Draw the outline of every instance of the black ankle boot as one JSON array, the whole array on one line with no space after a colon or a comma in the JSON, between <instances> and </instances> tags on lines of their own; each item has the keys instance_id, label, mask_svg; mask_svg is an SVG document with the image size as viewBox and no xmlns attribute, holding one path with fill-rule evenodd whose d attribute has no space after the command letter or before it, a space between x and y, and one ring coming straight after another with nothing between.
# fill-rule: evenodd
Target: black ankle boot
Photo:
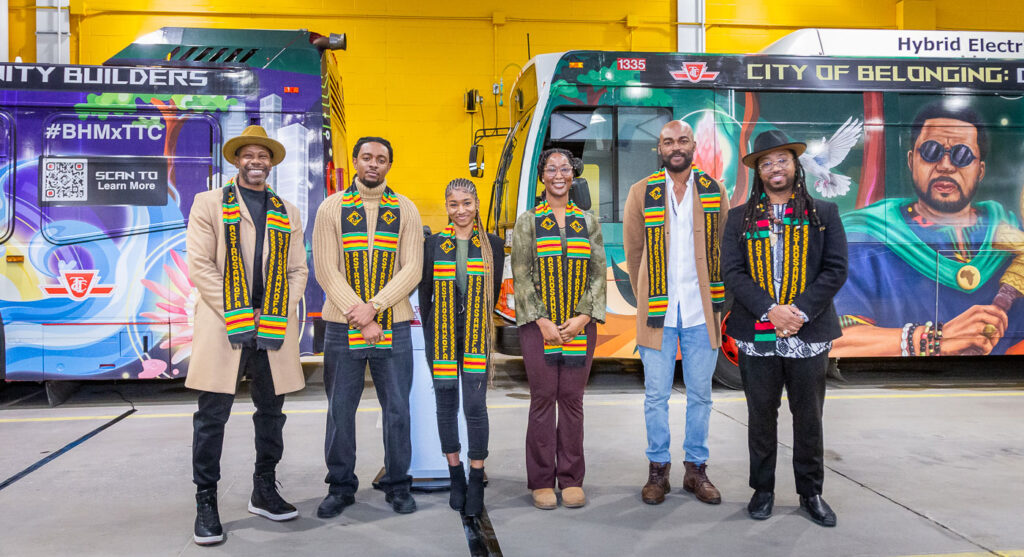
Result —
<instances>
[{"instance_id":1,"label":"black ankle boot","mask_svg":"<svg viewBox=\"0 0 1024 557\"><path fill-rule=\"evenodd\" d=\"M476 517L480 515L483 509L484 489L484 468L470 468L464 511L465 516L470 517Z\"/></svg>"},{"instance_id":2,"label":"black ankle boot","mask_svg":"<svg viewBox=\"0 0 1024 557\"><path fill-rule=\"evenodd\" d=\"M197 491L196 495L197 511L194 527L194 542L199 545L211 545L223 542L225 538L219 516L217 502L217 494L216 487Z\"/></svg>"},{"instance_id":3,"label":"black ankle boot","mask_svg":"<svg viewBox=\"0 0 1024 557\"><path fill-rule=\"evenodd\" d=\"M457 466L449 466L451 482L449 505L450 504L451 509L462 512L466 504L467 488L466 478L463 463L460 462Z\"/></svg>"}]
</instances>

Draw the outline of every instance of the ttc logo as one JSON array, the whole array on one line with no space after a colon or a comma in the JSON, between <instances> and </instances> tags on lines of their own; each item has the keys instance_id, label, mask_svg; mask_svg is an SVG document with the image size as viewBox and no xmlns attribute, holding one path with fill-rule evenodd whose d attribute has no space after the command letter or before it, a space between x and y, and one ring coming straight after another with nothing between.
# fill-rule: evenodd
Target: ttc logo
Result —
<instances>
[{"instance_id":1,"label":"ttc logo","mask_svg":"<svg viewBox=\"0 0 1024 557\"><path fill-rule=\"evenodd\" d=\"M90 297L108 297L112 295L113 285L99 285L97 278L97 270L91 270L71 271L66 270L61 271L60 284L56 286L41 286L42 290L50 297L68 297L76 301L80 301Z\"/></svg>"},{"instance_id":2,"label":"ttc logo","mask_svg":"<svg viewBox=\"0 0 1024 557\"><path fill-rule=\"evenodd\" d=\"M682 71L673 71L669 72L676 81L688 81L692 83L697 83L703 81L714 81L720 72L715 72L707 71L707 64L703 62L684 62Z\"/></svg>"}]
</instances>

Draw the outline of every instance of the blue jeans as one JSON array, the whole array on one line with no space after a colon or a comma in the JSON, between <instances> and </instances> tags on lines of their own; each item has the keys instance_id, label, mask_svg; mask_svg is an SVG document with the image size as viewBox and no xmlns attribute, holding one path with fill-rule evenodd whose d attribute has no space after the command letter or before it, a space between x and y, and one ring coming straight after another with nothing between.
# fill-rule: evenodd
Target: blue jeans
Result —
<instances>
[{"instance_id":1,"label":"blue jeans","mask_svg":"<svg viewBox=\"0 0 1024 557\"><path fill-rule=\"evenodd\" d=\"M658 350L640 346L639 351L644 366L645 380L645 402L644 409L648 442L647 457L652 462L665 463L671 461L670 448L669 410L668 403L672 389L677 347L681 348L683 373L687 399L684 447L685 461L703 464L709 457L707 442L710 414L712 406L711 393L712 377L716 367L718 350L711 347L706 324L686 328L668 327L663 328L662 349Z\"/></svg>"},{"instance_id":2,"label":"blue jeans","mask_svg":"<svg viewBox=\"0 0 1024 557\"><path fill-rule=\"evenodd\" d=\"M325 333L324 364L324 382L328 400L325 452L328 473L326 479L331 493L354 494L358 488L358 480L354 472L356 455L355 416L364 386L365 370L368 363L381 410L385 453L385 474L379 481L386 491L409 489L412 479L408 472L411 459L410 414L409 402L413 369L411 335L409 321L393 324L393 347L389 354L368 359L354 359L349 351L346 324L327 321Z\"/></svg>"}]
</instances>

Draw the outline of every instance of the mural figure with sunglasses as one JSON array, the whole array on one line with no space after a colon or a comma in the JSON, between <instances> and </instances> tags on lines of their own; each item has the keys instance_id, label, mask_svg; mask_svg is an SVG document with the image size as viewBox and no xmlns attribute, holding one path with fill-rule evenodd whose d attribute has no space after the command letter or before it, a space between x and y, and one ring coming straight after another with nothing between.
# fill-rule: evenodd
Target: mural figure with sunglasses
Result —
<instances>
[{"instance_id":1,"label":"mural figure with sunglasses","mask_svg":"<svg viewBox=\"0 0 1024 557\"><path fill-rule=\"evenodd\" d=\"M911 148L906 155L916 197L886 199L843 216L849 240L849 280L834 300L845 333L834 344L832 356L917 356L1003 354L1018 340L1006 335L1010 323L1024 323L1024 305L996 299L1014 251L998 249L996 229L1019 231L1018 220L996 201L974 200L987 171L985 159L989 145L988 133L978 113L971 108L935 102L920 109L911 126Z\"/></svg>"}]
</instances>

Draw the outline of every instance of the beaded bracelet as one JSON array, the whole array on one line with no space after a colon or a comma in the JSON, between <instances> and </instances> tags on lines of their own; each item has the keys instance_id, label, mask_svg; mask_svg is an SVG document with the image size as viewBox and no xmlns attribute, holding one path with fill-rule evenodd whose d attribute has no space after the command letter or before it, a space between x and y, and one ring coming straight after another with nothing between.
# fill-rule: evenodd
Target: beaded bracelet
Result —
<instances>
[{"instance_id":1,"label":"beaded bracelet","mask_svg":"<svg viewBox=\"0 0 1024 557\"><path fill-rule=\"evenodd\" d=\"M932 341L932 346L933 354L937 356L941 354L941 349L942 329L943 323L938 321L934 330Z\"/></svg>"},{"instance_id":2,"label":"beaded bracelet","mask_svg":"<svg viewBox=\"0 0 1024 557\"><path fill-rule=\"evenodd\" d=\"M917 326L913 323L906 323L902 329L900 346L901 350L901 356L909 356L911 347L910 344L910 339L912 332Z\"/></svg>"},{"instance_id":3,"label":"beaded bracelet","mask_svg":"<svg viewBox=\"0 0 1024 557\"><path fill-rule=\"evenodd\" d=\"M919 348L918 356L924 356L928 355L928 336L933 324L931 321L927 321L924 325L924 328L921 334L919 341Z\"/></svg>"}]
</instances>

